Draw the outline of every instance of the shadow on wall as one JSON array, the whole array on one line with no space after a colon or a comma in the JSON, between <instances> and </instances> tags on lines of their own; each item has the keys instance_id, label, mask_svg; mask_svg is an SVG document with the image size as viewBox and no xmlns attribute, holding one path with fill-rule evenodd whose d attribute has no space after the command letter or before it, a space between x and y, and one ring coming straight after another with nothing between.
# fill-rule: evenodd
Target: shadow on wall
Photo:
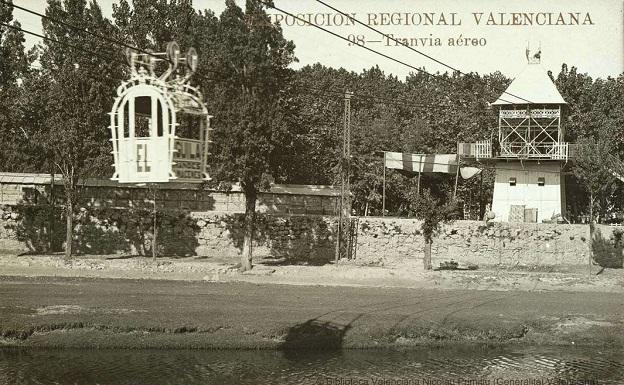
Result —
<instances>
[{"instance_id":1,"label":"shadow on wall","mask_svg":"<svg viewBox=\"0 0 624 385\"><path fill-rule=\"evenodd\" d=\"M120 252L136 255L151 255L154 224L153 211L142 208L118 209L90 209L81 211L77 216L74 239L77 252L87 254L112 254ZM189 212L181 210L167 210L159 209L157 213L158 231L157 235L158 255L165 256L177 256L181 257L195 255L195 250L198 245L198 237L199 229Z\"/></svg>"},{"instance_id":2,"label":"shadow on wall","mask_svg":"<svg viewBox=\"0 0 624 385\"><path fill-rule=\"evenodd\" d=\"M624 267L624 241L623 237L624 233L624 229L609 227L610 226L591 225L590 229L591 233L593 258L601 267L610 268L620 268Z\"/></svg>"},{"instance_id":3,"label":"shadow on wall","mask_svg":"<svg viewBox=\"0 0 624 385\"><path fill-rule=\"evenodd\" d=\"M258 251L258 246L264 246L269 250L263 261L264 264L279 265L301 264L322 265L329 263L334 258L333 229L333 221L327 217L311 215L274 215L257 213L256 218L256 223L254 235L254 246ZM244 214L231 214L223 219L233 245L242 253L244 238L245 228Z\"/></svg>"},{"instance_id":4,"label":"shadow on wall","mask_svg":"<svg viewBox=\"0 0 624 385\"><path fill-rule=\"evenodd\" d=\"M82 194L85 198L76 205L74 235L74 249L77 254L103 254L150 255L152 250L153 228L153 192L147 189L133 188L99 191L95 187ZM254 236L255 255L261 258L265 264L298 264L323 265L333 260L335 249L333 238L335 223L333 218L321 215L307 214L284 214L278 200L272 198L272 206L260 201L267 213L257 213L256 230ZM16 238L27 246L30 252L39 253L62 250L65 239L65 218L62 206L52 207L47 201L47 192L38 192L38 196L28 197L18 204L10 208L18 219L10 220ZM158 255L169 256L195 256L200 243L201 228L197 219L192 217L188 208L180 203L182 198L190 201L199 194L195 191L184 191L184 197L175 190L158 192ZM244 213L224 213L216 215L217 221L201 220L203 227L209 222L211 226L227 230L219 233L214 232L201 241L209 245L216 244L211 248L217 252L224 246L217 241L219 236L225 237L234 248L242 252L244 237ZM201 197L202 212L215 212L215 198L204 193ZM309 202L300 202L303 211L308 209ZM61 198L63 192L58 187L56 195Z\"/></svg>"},{"instance_id":5,"label":"shadow on wall","mask_svg":"<svg viewBox=\"0 0 624 385\"><path fill-rule=\"evenodd\" d=\"M65 232L64 228L65 224L64 216L61 208L50 206L52 205L36 205L21 204L9 207L4 207L3 211L8 217L13 219L9 225L14 231L17 240L23 243L28 248L29 252L36 253L44 253L62 250L65 239Z\"/></svg>"},{"instance_id":6,"label":"shadow on wall","mask_svg":"<svg viewBox=\"0 0 624 385\"><path fill-rule=\"evenodd\" d=\"M84 207L77 209L74 222L74 249L77 254L104 254L127 253L134 255L150 255L153 236L153 213L151 209L140 207L141 203L137 203L139 207L127 208L104 208ZM66 235L65 215L62 208L43 204L37 205L24 201L19 204L11 207L9 215L14 214L15 220L11 223L17 239L25 244L31 253L42 253L62 250ZM193 256L198 243L199 229L188 211L179 209L169 209L162 207L157 211L158 235L157 242L159 249L158 255L175 256ZM141 202L150 206L152 202Z\"/></svg>"}]
</instances>

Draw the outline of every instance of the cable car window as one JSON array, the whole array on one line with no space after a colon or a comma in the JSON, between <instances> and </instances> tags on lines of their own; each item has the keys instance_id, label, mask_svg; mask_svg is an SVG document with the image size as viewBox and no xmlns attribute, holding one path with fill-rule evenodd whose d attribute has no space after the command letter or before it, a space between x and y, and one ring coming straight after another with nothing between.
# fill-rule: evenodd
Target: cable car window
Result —
<instances>
[{"instance_id":1,"label":"cable car window","mask_svg":"<svg viewBox=\"0 0 624 385\"><path fill-rule=\"evenodd\" d=\"M160 102L158 102L157 105L157 136L162 137L163 135L163 113L162 106Z\"/></svg>"},{"instance_id":2,"label":"cable car window","mask_svg":"<svg viewBox=\"0 0 624 385\"><path fill-rule=\"evenodd\" d=\"M123 136L124 138L128 138L130 137L129 130L129 105L127 100L123 105L123 109L124 113L123 116L123 128L124 126Z\"/></svg>"},{"instance_id":3,"label":"cable car window","mask_svg":"<svg viewBox=\"0 0 624 385\"><path fill-rule=\"evenodd\" d=\"M179 114L179 125L176 130L176 136L187 139L192 139L199 140L200 136L200 117L188 114Z\"/></svg>"},{"instance_id":4,"label":"cable car window","mask_svg":"<svg viewBox=\"0 0 624 385\"><path fill-rule=\"evenodd\" d=\"M151 105L151 98L146 96L134 98L135 104L135 137L150 137L150 131L152 118Z\"/></svg>"}]
</instances>

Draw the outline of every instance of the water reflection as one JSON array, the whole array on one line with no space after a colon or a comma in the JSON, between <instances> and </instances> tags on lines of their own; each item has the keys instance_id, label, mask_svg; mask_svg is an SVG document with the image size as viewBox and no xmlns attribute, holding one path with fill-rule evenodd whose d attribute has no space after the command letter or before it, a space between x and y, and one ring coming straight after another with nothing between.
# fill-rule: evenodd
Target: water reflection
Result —
<instances>
[{"instance_id":1,"label":"water reflection","mask_svg":"<svg viewBox=\"0 0 624 385\"><path fill-rule=\"evenodd\" d=\"M98 384L102 385L175 384L326 384L339 385L362 384L424 384L449 385L502 384L506 381L534 381L525 383L532 385L552 384L624 384L624 352L581 348L521 348L454 347L450 348L435 348L405 351L345 351L305 352L294 350L280 352L266 351L200 351L178 350L44 350L0 349L0 384ZM515 385L523 382L506 382Z\"/></svg>"}]
</instances>

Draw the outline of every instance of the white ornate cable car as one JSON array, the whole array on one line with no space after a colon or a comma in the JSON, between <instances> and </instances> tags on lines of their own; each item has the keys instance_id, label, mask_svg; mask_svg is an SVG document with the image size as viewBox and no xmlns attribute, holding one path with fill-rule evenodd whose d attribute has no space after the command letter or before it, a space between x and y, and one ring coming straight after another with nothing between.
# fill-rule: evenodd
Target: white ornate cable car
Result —
<instances>
[{"instance_id":1,"label":"white ornate cable car","mask_svg":"<svg viewBox=\"0 0 624 385\"><path fill-rule=\"evenodd\" d=\"M208 180L207 165L210 124L210 117L199 90L189 85L188 81L197 68L198 58L195 49L191 48L185 57L180 57L180 49L176 42L172 42L168 44L166 53L143 54L132 51L126 51L131 70L130 79L117 88L117 96L110 114L115 174L112 179L124 183L196 182ZM167 60L170 66L162 75L156 76L154 72L157 65ZM186 70L185 74L179 74L178 64L185 64Z\"/></svg>"}]
</instances>

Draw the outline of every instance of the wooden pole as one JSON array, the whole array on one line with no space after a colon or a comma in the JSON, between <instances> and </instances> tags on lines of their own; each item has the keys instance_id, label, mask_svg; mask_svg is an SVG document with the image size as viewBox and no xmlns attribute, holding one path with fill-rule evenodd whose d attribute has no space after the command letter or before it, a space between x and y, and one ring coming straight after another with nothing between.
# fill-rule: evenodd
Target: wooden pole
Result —
<instances>
[{"instance_id":1,"label":"wooden pole","mask_svg":"<svg viewBox=\"0 0 624 385\"><path fill-rule=\"evenodd\" d=\"M383 167L383 176L382 197L382 217L386 216L385 215L385 208L386 188L386 153L384 150Z\"/></svg>"},{"instance_id":2,"label":"wooden pole","mask_svg":"<svg viewBox=\"0 0 624 385\"><path fill-rule=\"evenodd\" d=\"M344 97L344 101L343 138L342 155L340 164L341 184L341 194L339 220L336 248L335 261L337 262L341 257L341 248L347 246L347 256L349 253L349 227L351 210L349 177L350 171L350 99L353 94L346 90Z\"/></svg>"},{"instance_id":3,"label":"wooden pole","mask_svg":"<svg viewBox=\"0 0 624 385\"><path fill-rule=\"evenodd\" d=\"M422 163L422 155L419 155L418 171L417 190L417 196L419 196L420 192L421 173Z\"/></svg>"},{"instance_id":4,"label":"wooden pole","mask_svg":"<svg viewBox=\"0 0 624 385\"><path fill-rule=\"evenodd\" d=\"M152 255L153 261L156 261L157 255L157 237L158 233L157 224L157 205L156 198L157 190L155 185L152 185L153 191L153 224L154 228L153 232L152 249Z\"/></svg>"},{"instance_id":5,"label":"wooden pole","mask_svg":"<svg viewBox=\"0 0 624 385\"><path fill-rule=\"evenodd\" d=\"M483 196L482 192L483 184L483 176L484 170L482 170L480 174L479 194L479 216L478 220L482 219L484 214L483 213L483 201L482 203Z\"/></svg>"},{"instance_id":6,"label":"wooden pole","mask_svg":"<svg viewBox=\"0 0 624 385\"><path fill-rule=\"evenodd\" d=\"M55 181L54 166L50 164L50 191L48 199L50 203L49 224L49 252L54 252L54 236L55 228L54 230L55 214L55 206L54 187Z\"/></svg>"},{"instance_id":7,"label":"wooden pole","mask_svg":"<svg viewBox=\"0 0 624 385\"><path fill-rule=\"evenodd\" d=\"M588 251L588 277L591 278L592 274L592 268L593 250L592 246L594 234L594 225L591 221L589 227L589 234Z\"/></svg>"},{"instance_id":8,"label":"wooden pole","mask_svg":"<svg viewBox=\"0 0 624 385\"><path fill-rule=\"evenodd\" d=\"M458 153L457 158L457 166L455 179L454 192L453 197L454 201L456 199L458 183L459 172L460 164L460 156Z\"/></svg>"}]
</instances>

